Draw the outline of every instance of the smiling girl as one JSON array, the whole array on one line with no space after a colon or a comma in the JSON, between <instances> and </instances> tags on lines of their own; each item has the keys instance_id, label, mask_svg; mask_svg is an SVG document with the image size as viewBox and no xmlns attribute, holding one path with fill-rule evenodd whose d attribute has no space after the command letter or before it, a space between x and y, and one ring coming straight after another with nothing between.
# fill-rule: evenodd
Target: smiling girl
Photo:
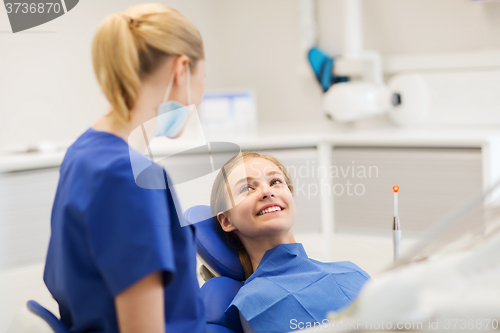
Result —
<instances>
[{"instance_id":1,"label":"smiling girl","mask_svg":"<svg viewBox=\"0 0 500 333\"><path fill-rule=\"evenodd\" d=\"M324 320L328 311L336 311L349 305L359 292L362 286L369 278L368 274L351 262L324 263L308 258L302 244L296 243L292 230L296 217L296 208L293 196L293 185L289 174L283 164L272 156L249 152L245 152L231 158L221 170L215 180L211 196L211 208L216 224L226 235L229 244L238 248L240 261L244 269L246 281L227 310L238 308L245 332L287 332L300 327L297 323L302 323L303 327L311 326Z\"/></svg>"}]
</instances>

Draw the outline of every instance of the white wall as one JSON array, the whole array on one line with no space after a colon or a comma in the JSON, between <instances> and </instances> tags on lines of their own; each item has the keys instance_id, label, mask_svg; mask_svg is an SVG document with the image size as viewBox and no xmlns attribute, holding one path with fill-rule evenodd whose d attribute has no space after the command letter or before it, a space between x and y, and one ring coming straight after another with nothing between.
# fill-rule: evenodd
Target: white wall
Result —
<instances>
[{"instance_id":1,"label":"white wall","mask_svg":"<svg viewBox=\"0 0 500 333\"><path fill-rule=\"evenodd\" d=\"M99 24L108 14L125 9L130 5L148 1L109 1L87 0L81 2L69 13L53 21L27 31L11 34L5 10L0 10L0 105L0 142L8 146L20 146L46 141L66 144L71 142L107 110L107 102L102 95L93 74L90 49L92 38ZM207 59L206 89L251 88L257 92L259 117L261 122L289 120L323 120L320 110L320 91L309 72L303 77L298 76L299 66L305 59L299 52L299 12L298 1L283 0L270 2L265 0L247 1L207 0L172 0L163 2L181 11L197 25L204 39Z\"/></svg>"},{"instance_id":2,"label":"white wall","mask_svg":"<svg viewBox=\"0 0 500 333\"><path fill-rule=\"evenodd\" d=\"M40 26L20 33L11 34L6 11L1 7L0 14L0 141L7 146L33 144L40 141L53 141L57 143L70 143L107 111L108 105L94 77L91 60L91 41L100 22L111 13L124 10L131 5L151 1L124 0L114 1L85 0L80 2L73 10L57 19ZM207 58L212 63L207 69L208 73L206 83L208 87L216 84L218 79L217 60L215 56L217 42L212 31L213 7L211 0L171 0L163 2L181 11L196 24L205 39Z\"/></svg>"},{"instance_id":3,"label":"white wall","mask_svg":"<svg viewBox=\"0 0 500 333\"><path fill-rule=\"evenodd\" d=\"M311 73L304 75L300 74L305 58L300 49L300 22L299 1L295 0L259 0L245 1L215 0L217 8L216 32L221 44L219 55L224 59L224 65L222 69L224 87L241 88L253 88L256 92L259 122L263 123L272 122L295 121L314 121L323 120L320 101L321 91Z\"/></svg>"},{"instance_id":4,"label":"white wall","mask_svg":"<svg viewBox=\"0 0 500 333\"><path fill-rule=\"evenodd\" d=\"M363 18L364 28L364 44L367 49L375 49L384 54L472 51L482 49L500 48L500 3L474 3L470 0L363 0L364 12ZM342 0L318 0L318 22L321 33L320 38L320 45L327 51L333 54L338 54L342 52L343 32Z\"/></svg>"},{"instance_id":5,"label":"white wall","mask_svg":"<svg viewBox=\"0 0 500 333\"><path fill-rule=\"evenodd\" d=\"M41 141L71 142L107 110L107 105L93 76L90 54L90 46L93 34L104 17L113 12L123 10L130 5L148 1L118 0L111 1L83 0L69 13L51 22L24 32L12 35L5 10L0 10L0 140L6 145L31 144ZM207 57L206 89L253 88L257 93L258 114L260 123L291 121L320 121L325 119L321 107L321 91L310 73L304 69L304 56L300 50L300 23L299 0L254 0L250 1L218 0L168 0L163 2L181 11L197 25L205 41ZM467 51L489 48L500 48L500 3L473 3L467 0L364 0L364 15L365 46L370 49L378 49L382 54ZM341 54L343 41L342 0L317 0L318 25L320 34L319 45L331 54Z\"/></svg>"}]
</instances>

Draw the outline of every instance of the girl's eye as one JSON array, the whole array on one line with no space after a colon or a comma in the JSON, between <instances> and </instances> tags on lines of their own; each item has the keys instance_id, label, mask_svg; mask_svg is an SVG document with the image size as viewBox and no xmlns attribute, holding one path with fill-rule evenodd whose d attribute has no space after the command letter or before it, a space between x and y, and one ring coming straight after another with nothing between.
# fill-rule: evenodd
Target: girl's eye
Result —
<instances>
[{"instance_id":1,"label":"girl's eye","mask_svg":"<svg viewBox=\"0 0 500 333\"><path fill-rule=\"evenodd\" d=\"M277 178L273 179L270 183L272 185L274 185L276 183L283 183L281 179Z\"/></svg>"},{"instance_id":2,"label":"girl's eye","mask_svg":"<svg viewBox=\"0 0 500 333\"><path fill-rule=\"evenodd\" d=\"M251 189L252 188L248 185L246 185L241 189L240 193L246 192L247 191Z\"/></svg>"}]
</instances>

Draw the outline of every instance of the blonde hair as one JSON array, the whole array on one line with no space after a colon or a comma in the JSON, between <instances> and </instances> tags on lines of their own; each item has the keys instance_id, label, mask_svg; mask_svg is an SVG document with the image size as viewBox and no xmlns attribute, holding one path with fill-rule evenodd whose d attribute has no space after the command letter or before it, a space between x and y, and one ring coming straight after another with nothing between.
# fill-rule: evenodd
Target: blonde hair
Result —
<instances>
[{"instance_id":1,"label":"blonde hair","mask_svg":"<svg viewBox=\"0 0 500 333\"><path fill-rule=\"evenodd\" d=\"M103 21L94 37L92 48L93 65L95 74L103 92L111 105L111 112L116 114L119 119L126 122L130 120L130 111L134 106L138 97L141 86L141 81L156 69L167 57L185 55L191 60L189 66L194 70L198 61L204 58L203 42L199 32L192 22L177 11L165 5L159 4L144 4L131 7L124 13L116 13L109 16Z\"/></svg>"},{"instance_id":2,"label":"blonde hair","mask_svg":"<svg viewBox=\"0 0 500 333\"><path fill-rule=\"evenodd\" d=\"M262 158L270 161L278 167L284 176L286 184L293 196L293 184L290 176L285 166L277 159L270 155L264 155L254 152L242 152L242 153L234 156L227 162L226 162L217 175L212 188L210 204L212 214L214 217L214 221L219 232L225 235L228 245L233 247L238 250L239 258L244 270L246 279L252 274L254 270L248 253L240 240L236 234L232 232L224 232L217 217L218 213L227 211L228 206L227 199L227 193L225 177L228 177L231 172L239 165L244 163L249 160L255 158Z\"/></svg>"}]
</instances>

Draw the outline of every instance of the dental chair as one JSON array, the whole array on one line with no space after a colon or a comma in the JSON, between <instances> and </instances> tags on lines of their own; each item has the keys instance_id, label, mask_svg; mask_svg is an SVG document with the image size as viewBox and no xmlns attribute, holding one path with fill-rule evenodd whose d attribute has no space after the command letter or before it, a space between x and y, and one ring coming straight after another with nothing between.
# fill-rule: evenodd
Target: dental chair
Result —
<instances>
[{"instance_id":1,"label":"dental chair","mask_svg":"<svg viewBox=\"0 0 500 333\"><path fill-rule=\"evenodd\" d=\"M198 257L202 265L200 269L200 274L206 282L201 287L202 296L205 304L207 320L207 324L206 333L243 333L243 331L237 310L225 312L239 290L243 285L245 278L243 267L241 265L237 251L229 246L224 240L224 236L216 228L212 217L205 219L202 217L211 216L210 207L201 205L192 207L185 212L184 217L188 222L194 226Z\"/></svg>"},{"instance_id":2,"label":"dental chair","mask_svg":"<svg viewBox=\"0 0 500 333\"><path fill-rule=\"evenodd\" d=\"M69 333L69 331L65 325L48 310L33 300L29 300L27 304L17 315L11 324L8 333Z\"/></svg>"}]
</instances>

